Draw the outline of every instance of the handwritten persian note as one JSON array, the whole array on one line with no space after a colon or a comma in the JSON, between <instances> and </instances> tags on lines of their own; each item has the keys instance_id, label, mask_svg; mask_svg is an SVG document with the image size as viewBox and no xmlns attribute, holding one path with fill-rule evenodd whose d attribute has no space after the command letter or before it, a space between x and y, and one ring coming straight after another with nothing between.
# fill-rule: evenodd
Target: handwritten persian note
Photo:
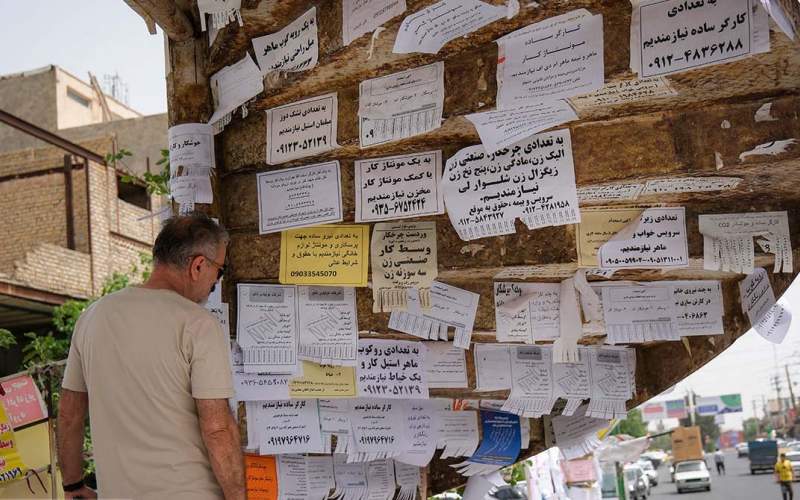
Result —
<instances>
[{"instance_id":1,"label":"handwritten persian note","mask_svg":"<svg viewBox=\"0 0 800 500\"><path fill-rule=\"evenodd\" d=\"M727 0L723 2L689 2L678 0L638 0L634 2L630 26L630 68L642 77L670 74L740 59L755 54L769 51L769 29L767 13L758 3L747 0Z\"/></svg>"},{"instance_id":2,"label":"handwritten persian note","mask_svg":"<svg viewBox=\"0 0 800 500\"><path fill-rule=\"evenodd\" d=\"M292 228L303 227L342 221L342 209L340 175L340 168L338 160L325 163L260 173L256 175L259 207L259 234L268 234Z\"/></svg>"},{"instance_id":3,"label":"handwritten persian note","mask_svg":"<svg viewBox=\"0 0 800 500\"><path fill-rule=\"evenodd\" d=\"M324 225L309 228L293 229L281 233L280 282L307 285L343 286L367 286L368 277L369 225Z\"/></svg>"},{"instance_id":4,"label":"handwritten persian note","mask_svg":"<svg viewBox=\"0 0 800 500\"><path fill-rule=\"evenodd\" d=\"M787 211L769 212L699 215L699 229L704 237L704 268L710 270L718 270L751 274L754 270L754 257L755 249L753 238L765 252L775 254L774 272L784 272L791 273L793 269L793 259Z\"/></svg>"},{"instance_id":5,"label":"handwritten persian note","mask_svg":"<svg viewBox=\"0 0 800 500\"><path fill-rule=\"evenodd\" d=\"M504 6L496 6L477 0L443 0L416 12L406 17L399 28L393 49L393 53L407 53L418 52L436 54L447 43L452 40L469 34L485 26L510 14L509 9Z\"/></svg>"},{"instance_id":6,"label":"handwritten persian note","mask_svg":"<svg viewBox=\"0 0 800 500\"><path fill-rule=\"evenodd\" d=\"M342 31L343 45L348 46L351 42L365 34L370 33L391 19L406 11L406 0L342 0Z\"/></svg>"},{"instance_id":7,"label":"handwritten persian note","mask_svg":"<svg viewBox=\"0 0 800 500\"><path fill-rule=\"evenodd\" d=\"M293 399L295 400L267 401L258 403L255 419L258 430L259 444L259 453L263 455L274 455L292 453L320 453L323 447L319 419L317 400L311 399Z\"/></svg>"},{"instance_id":8,"label":"handwritten persian note","mask_svg":"<svg viewBox=\"0 0 800 500\"><path fill-rule=\"evenodd\" d=\"M408 307L407 292L409 288L417 289L422 308L430 308L430 288L438 274L436 226L435 222L409 222L407 223L379 223L374 226L371 243L373 306L373 312L387 312Z\"/></svg>"},{"instance_id":9,"label":"handwritten persian note","mask_svg":"<svg viewBox=\"0 0 800 500\"><path fill-rule=\"evenodd\" d=\"M526 417L538 418L551 412L555 402L553 376L553 348L543 346L512 346L511 351L511 361L512 383L511 392L502 407L503 411Z\"/></svg>"},{"instance_id":10,"label":"handwritten persian note","mask_svg":"<svg viewBox=\"0 0 800 500\"><path fill-rule=\"evenodd\" d=\"M405 412L405 422L406 426L405 433L406 438L402 452L395 457L395 461L410 465L421 467L427 466L433 457L438 439L437 428L435 423L436 413L436 404L430 400L413 400L406 403Z\"/></svg>"},{"instance_id":11,"label":"handwritten persian note","mask_svg":"<svg viewBox=\"0 0 800 500\"><path fill-rule=\"evenodd\" d=\"M298 336L297 300L295 287L276 285L248 284L238 283L237 288L238 299L237 324L237 341L242 350L244 371L254 373L295 374L298 368L297 348Z\"/></svg>"},{"instance_id":12,"label":"handwritten persian note","mask_svg":"<svg viewBox=\"0 0 800 500\"><path fill-rule=\"evenodd\" d=\"M644 188L644 185L640 183L616 183L618 184L595 185L585 186L577 188L577 197L580 202L625 200L624 201L635 200Z\"/></svg>"},{"instance_id":13,"label":"handwritten persian note","mask_svg":"<svg viewBox=\"0 0 800 500\"><path fill-rule=\"evenodd\" d=\"M591 397L589 405L586 411L586 416L605 419L616 418L623 418L627 415L626 402L631 396L631 382L628 358L625 348L617 348L609 347L589 350L590 369L592 378L591 385Z\"/></svg>"},{"instance_id":14,"label":"handwritten persian note","mask_svg":"<svg viewBox=\"0 0 800 500\"><path fill-rule=\"evenodd\" d=\"M771 342L778 344L782 342L787 333L791 319L791 315L788 310L776 302L767 272L762 268L756 268L753 273L749 274L739 284L742 308L750 321L752 326L762 337Z\"/></svg>"},{"instance_id":15,"label":"handwritten persian note","mask_svg":"<svg viewBox=\"0 0 800 500\"><path fill-rule=\"evenodd\" d=\"M512 383L511 360L511 351L510 346L494 344L476 344L474 352L476 380L476 391L498 391L511 389Z\"/></svg>"},{"instance_id":16,"label":"handwritten persian note","mask_svg":"<svg viewBox=\"0 0 800 500\"><path fill-rule=\"evenodd\" d=\"M479 432L478 415L476 411L466 410L457 411L439 410L436 416L436 420L438 439L436 447L443 450L440 458L463 456L469 456L473 454L479 445Z\"/></svg>"},{"instance_id":17,"label":"handwritten persian note","mask_svg":"<svg viewBox=\"0 0 800 500\"><path fill-rule=\"evenodd\" d=\"M368 340L360 339L359 344L359 361L357 369L357 378L358 396L363 397L375 397L399 399L428 399L427 375L425 369L425 346L420 342L384 340Z\"/></svg>"},{"instance_id":18,"label":"handwritten persian note","mask_svg":"<svg viewBox=\"0 0 800 500\"><path fill-rule=\"evenodd\" d=\"M217 31L223 28L231 22L237 21L239 26L243 26L243 22L240 11L241 7L241 0L198 0L197 5L200 16L201 30L207 31L206 15L211 15L211 31Z\"/></svg>"},{"instance_id":19,"label":"handwritten persian note","mask_svg":"<svg viewBox=\"0 0 800 500\"><path fill-rule=\"evenodd\" d=\"M518 106L513 109L489 111L465 115L475 127L487 152L492 153L501 148L505 148L538 132L579 118L570 105L564 99L550 102L540 102Z\"/></svg>"},{"instance_id":20,"label":"handwritten persian note","mask_svg":"<svg viewBox=\"0 0 800 500\"><path fill-rule=\"evenodd\" d=\"M440 186L442 166L441 151L430 151L415 154L360 160L355 161L355 171L356 201L355 218L356 222L371 222L424 216L444 213L444 205L443 194Z\"/></svg>"},{"instance_id":21,"label":"handwritten persian note","mask_svg":"<svg viewBox=\"0 0 800 500\"><path fill-rule=\"evenodd\" d=\"M495 282L494 287L496 327L496 334L498 342L521 342L532 343L536 340L553 340L559 337L559 321L560 285L556 283Z\"/></svg>"},{"instance_id":22,"label":"handwritten persian note","mask_svg":"<svg viewBox=\"0 0 800 500\"><path fill-rule=\"evenodd\" d=\"M408 310L404 311L394 310L390 316L389 327L399 331L430 340L448 340L448 329L452 327L455 331L453 345L463 349L469 349L479 299L481 295L440 282L434 281L430 289L430 309L423 309L421 297L414 288L409 288L407 300Z\"/></svg>"},{"instance_id":23,"label":"handwritten persian note","mask_svg":"<svg viewBox=\"0 0 800 500\"><path fill-rule=\"evenodd\" d=\"M479 238L515 233L515 219L521 219L529 229L576 223L580 221L575 182L570 133L568 129L539 134L493 153L487 153L483 146L473 146L462 149L447 161L442 182L448 213L452 224L461 239L467 241Z\"/></svg>"},{"instance_id":24,"label":"handwritten persian note","mask_svg":"<svg viewBox=\"0 0 800 500\"><path fill-rule=\"evenodd\" d=\"M336 93L329 93L266 110L266 124L267 164L275 165L296 159L319 155L337 148L338 112L338 98Z\"/></svg>"},{"instance_id":25,"label":"handwritten persian note","mask_svg":"<svg viewBox=\"0 0 800 500\"><path fill-rule=\"evenodd\" d=\"M237 343L233 342L231 349L231 358L233 381L236 401L258 401L284 399L289 399L289 375L261 373L250 373L245 371L242 352Z\"/></svg>"},{"instance_id":26,"label":"handwritten persian note","mask_svg":"<svg viewBox=\"0 0 800 500\"><path fill-rule=\"evenodd\" d=\"M299 302L299 342L298 355L300 359L326 364L344 366L356 366L358 331L355 297L355 289L351 287L309 286L299 286L298 290Z\"/></svg>"},{"instance_id":27,"label":"handwritten persian note","mask_svg":"<svg viewBox=\"0 0 800 500\"><path fill-rule=\"evenodd\" d=\"M261 456L249 454L244 454L246 482L247 498L254 500L278 500L278 481L276 465L276 458L272 456Z\"/></svg>"},{"instance_id":28,"label":"handwritten persian note","mask_svg":"<svg viewBox=\"0 0 800 500\"><path fill-rule=\"evenodd\" d=\"M355 397L356 393L355 382L355 367L335 366L302 361L302 376L290 379L289 384L290 397L294 399L313 398Z\"/></svg>"},{"instance_id":29,"label":"handwritten persian note","mask_svg":"<svg viewBox=\"0 0 800 500\"><path fill-rule=\"evenodd\" d=\"M468 382L467 369L465 350L457 347L449 343L435 342L427 342L425 359L427 376L429 388L468 388L469 384Z\"/></svg>"},{"instance_id":30,"label":"handwritten persian note","mask_svg":"<svg viewBox=\"0 0 800 500\"><path fill-rule=\"evenodd\" d=\"M319 47L317 29L316 8L314 6L281 30L275 33L252 39L252 43L258 64L261 69L262 74L266 75L274 71L296 72L310 69L317 65Z\"/></svg>"},{"instance_id":31,"label":"handwritten persian note","mask_svg":"<svg viewBox=\"0 0 800 500\"><path fill-rule=\"evenodd\" d=\"M241 60L220 70L211 76L209 82L214 102L214 112L208 122L214 126L215 133L220 132L224 126L229 123L233 112L248 101L264 90L262 77L258 67L248 53Z\"/></svg>"},{"instance_id":32,"label":"handwritten persian note","mask_svg":"<svg viewBox=\"0 0 800 500\"><path fill-rule=\"evenodd\" d=\"M175 172L181 169L202 168L214 168L214 152L213 129L210 125L201 123L186 123L168 128L168 142L170 171Z\"/></svg>"},{"instance_id":33,"label":"handwritten persian note","mask_svg":"<svg viewBox=\"0 0 800 500\"><path fill-rule=\"evenodd\" d=\"M652 100L673 97L679 94L672 87L668 79L661 76L657 76L639 79L611 81L605 84L602 88L587 94L571 97L569 100L573 107L580 111L602 107L611 106L646 100Z\"/></svg>"},{"instance_id":34,"label":"handwritten persian note","mask_svg":"<svg viewBox=\"0 0 800 500\"><path fill-rule=\"evenodd\" d=\"M680 177L676 178L648 180L641 194L642 196L663 194L668 193L681 193L722 191L734 189L738 186L742 179L734 177Z\"/></svg>"},{"instance_id":35,"label":"handwritten persian note","mask_svg":"<svg viewBox=\"0 0 800 500\"><path fill-rule=\"evenodd\" d=\"M358 112L360 141L360 147L364 148L399 140L426 133L440 127L442 119L444 94L444 62L437 62L432 64L364 81L359 85L359 108Z\"/></svg>"},{"instance_id":36,"label":"handwritten persian note","mask_svg":"<svg viewBox=\"0 0 800 500\"><path fill-rule=\"evenodd\" d=\"M367 491L366 500L392 500L396 488L394 466L394 461L390 459L379 459L367 463Z\"/></svg>"},{"instance_id":37,"label":"handwritten persian note","mask_svg":"<svg viewBox=\"0 0 800 500\"><path fill-rule=\"evenodd\" d=\"M522 105L539 102L547 102L587 93L601 88L604 83L603 19L601 14L592 15L584 9L579 9L525 27L498 39L497 92L497 105L499 109L514 109Z\"/></svg>"}]
</instances>

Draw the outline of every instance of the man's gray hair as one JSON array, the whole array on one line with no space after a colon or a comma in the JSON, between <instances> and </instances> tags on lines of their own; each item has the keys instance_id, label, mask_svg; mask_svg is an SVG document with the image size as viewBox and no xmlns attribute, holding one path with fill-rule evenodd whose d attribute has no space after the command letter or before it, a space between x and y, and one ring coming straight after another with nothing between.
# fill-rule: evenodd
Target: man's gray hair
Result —
<instances>
[{"instance_id":1,"label":"man's gray hair","mask_svg":"<svg viewBox=\"0 0 800 500\"><path fill-rule=\"evenodd\" d=\"M192 258L202 255L209 259L213 259L216 255L219 244L228 244L229 236L226 230L203 213L193 213L188 215L172 217L165 222L156 239L153 249L154 264L168 265L181 268L189 264Z\"/></svg>"}]
</instances>

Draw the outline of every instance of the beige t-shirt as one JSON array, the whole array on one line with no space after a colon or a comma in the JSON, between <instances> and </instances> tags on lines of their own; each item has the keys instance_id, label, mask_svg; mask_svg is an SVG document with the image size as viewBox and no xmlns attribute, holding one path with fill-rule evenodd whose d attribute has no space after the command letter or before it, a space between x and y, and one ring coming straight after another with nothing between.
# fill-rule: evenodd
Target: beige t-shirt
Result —
<instances>
[{"instance_id":1,"label":"beige t-shirt","mask_svg":"<svg viewBox=\"0 0 800 500\"><path fill-rule=\"evenodd\" d=\"M219 399L233 397L228 341L215 318L202 307L172 291L130 287L104 297L91 305L81 316L76 324L62 385L71 391L88 392L90 421L100 498L168 499L173 500L222 498L222 492L213 474L202 438L194 399Z\"/></svg>"}]
</instances>

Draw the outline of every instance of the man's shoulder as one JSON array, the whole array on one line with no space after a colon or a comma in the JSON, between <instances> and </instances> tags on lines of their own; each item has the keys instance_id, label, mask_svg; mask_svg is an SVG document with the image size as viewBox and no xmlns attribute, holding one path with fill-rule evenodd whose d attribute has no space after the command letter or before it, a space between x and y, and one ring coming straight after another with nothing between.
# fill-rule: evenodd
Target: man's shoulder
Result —
<instances>
[{"instance_id":1,"label":"man's shoulder","mask_svg":"<svg viewBox=\"0 0 800 500\"><path fill-rule=\"evenodd\" d=\"M214 317L204 307L190 300L171 290L146 288L139 286L130 286L104 296L93 302L84 312L82 316L89 316L111 310L119 310L120 308L145 307L153 314L163 310L169 311L171 315L178 314L184 314L188 320L196 318Z\"/></svg>"}]
</instances>

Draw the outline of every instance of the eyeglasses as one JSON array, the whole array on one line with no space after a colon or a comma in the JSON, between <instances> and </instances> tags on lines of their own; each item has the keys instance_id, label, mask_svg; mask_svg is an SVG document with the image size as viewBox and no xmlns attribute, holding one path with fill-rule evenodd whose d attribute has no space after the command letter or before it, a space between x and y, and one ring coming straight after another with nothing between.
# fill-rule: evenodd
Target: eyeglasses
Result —
<instances>
[{"instance_id":1,"label":"eyeglasses","mask_svg":"<svg viewBox=\"0 0 800 500\"><path fill-rule=\"evenodd\" d=\"M215 261L212 259L202 254L198 256L200 256L204 257L208 262L218 269L217 276L217 280L219 280L224 274L226 270L227 266L227 264L220 264Z\"/></svg>"}]
</instances>

